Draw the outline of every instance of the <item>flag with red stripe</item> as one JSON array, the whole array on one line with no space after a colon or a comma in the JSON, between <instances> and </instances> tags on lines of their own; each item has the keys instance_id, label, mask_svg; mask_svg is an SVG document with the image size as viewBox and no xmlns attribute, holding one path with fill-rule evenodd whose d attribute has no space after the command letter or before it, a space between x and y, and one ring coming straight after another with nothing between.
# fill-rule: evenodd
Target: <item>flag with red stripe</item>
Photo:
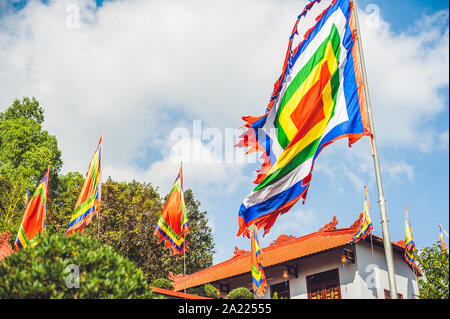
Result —
<instances>
[{"instance_id":1,"label":"flag with red stripe","mask_svg":"<svg viewBox=\"0 0 450 319\"><path fill-rule=\"evenodd\" d=\"M351 0L316 0L309 3L298 17L291 34L281 76L276 82L264 115L257 117L244 117L246 130L241 136L237 146L247 148L247 153L260 152L263 163L254 182L257 187L243 200L238 217L239 227L238 236L246 232L251 224L256 224L258 229L264 227L266 234L279 215L287 212L300 199L305 200L310 185L314 164L321 151L328 145L341 138L348 138L349 146L362 137L371 134L365 105L364 88L360 65L354 14ZM294 49L294 42L301 31L299 43Z\"/></svg>"}]
</instances>

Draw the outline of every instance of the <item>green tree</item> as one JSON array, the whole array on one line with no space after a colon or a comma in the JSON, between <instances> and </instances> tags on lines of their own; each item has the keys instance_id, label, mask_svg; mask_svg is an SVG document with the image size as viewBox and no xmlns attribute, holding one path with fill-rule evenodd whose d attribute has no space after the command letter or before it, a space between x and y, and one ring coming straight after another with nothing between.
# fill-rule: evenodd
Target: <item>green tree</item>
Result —
<instances>
[{"instance_id":1,"label":"green tree","mask_svg":"<svg viewBox=\"0 0 450 319\"><path fill-rule=\"evenodd\" d=\"M38 245L32 248L28 247L12 254L0 264L0 298L149 298L153 297L142 270L138 269L134 263L118 253L111 247L103 245L88 236L77 234L66 236L62 234L41 237Z\"/></svg>"},{"instance_id":2,"label":"green tree","mask_svg":"<svg viewBox=\"0 0 450 319\"><path fill-rule=\"evenodd\" d=\"M193 288L188 288L186 292L190 294L217 299L218 297L218 292L217 288L210 284L205 284L205 285Z\"/></svg>"},{"instance_id":3,"label":"green tree","mask_svg":"<svg viewBox=\"0 0 450 319\"><path fill-rule=\"evenodd\" d=\"M160 278L168 278L170 272L183 273L183 256L171 256L170 251L164 248L164 244L157 242L158 238L153 236L164 203L157 190L151 184L135 182L121 183L109 179L102 185L102 200L100 212L100 232L98 232L98 219L94 218L91 224L86 227L86 233L94 237L100 236L102 242L111 246L120 251L142 269L150 281ZM206 212L199 212L200 203L196 201L191 190L186 190L184 194L191 232L188 236L189 246L189 251L186 255L186 267L189 274L212 265L212 259L214 247L211 230L207 223Z\"/></svg>"},{"instance_id":4,"label":"green tree","mask_svg":"<svg viewBox=\"0 0 450 319\"><path fill-rule=\"evenodd\" d=\"M57 184L57 176L62 166L61 153L58 148L56 138L43 129L44 111L36 99L25 97L21 100L16 99L10 107L0 114L0 232L9 231L13 234L17 232L25 207L23 199L28 188L31 194L46 172L49 164L51 168L50 188Z\"/></svg>"},{"instance_id":5,"label":"green tree","mask_svg":"<svg viewBox=\"0 0 450 319\"><path fill-rule=\"evenodd\" d=\"M188 246L189 251L186 255L186 269L188 273L193 273L211 266L213 261L214 248L214 244L211 227L208 225L207 212L205 211L200 211L200 201L196 200L191 189L187 189L184 193L184 196L188 217L190 232L187 236ZM182 273L181 265L178 269L178 273Z\"/></svg>"},{"instance_id":6,"label":"green tree","mask_svg":"<svg viewBox=\"0 0 450 319\"><path fill-rule=\"evenodd\" d=\"M252 292L248 289L244 287L234 288L227 296L227 299L254 299L254 296Z\"/></svg>"},{"instance_id":7,"label":"green tree","mask_svg":"<svg viewBox=\"0 0 450 319\"><path fill-rule=\"evenodd\" d=\"M51 234L56 233L65 232L67 228L77 200L84 182L84 177L81 173L75 172L70 172L66 174L58 176L56 185L50 193L50 199L48 205L51 210L51 222L49 211L47 214L46 231Z\"/></svg>"},{"instance_id":8,"label":"green tree","mask_svg":"<svg viewBox=\"0 0 450 319\"><path fill-rule=\"evenodd\" d=\"M442 252L442 251L438 242L430 247L425 247L418 252L417 257L420 268L425 278L419 278L418 285L419 283L419 298L424 299L449 299L449 256L448 251Z\"/></svg>"},{"instance_id":9,"label":"green tree","mask_svg":"<svg viewBox=\"0 0 450 319\"><path fill-rule=\"evenodd\" d=\"M163 289L172 290L174 289L173 285L171 281L165 278L159 278L155 280L150 284L150 285L154 287L163 288Z\"/></svg>"}]
</instances>

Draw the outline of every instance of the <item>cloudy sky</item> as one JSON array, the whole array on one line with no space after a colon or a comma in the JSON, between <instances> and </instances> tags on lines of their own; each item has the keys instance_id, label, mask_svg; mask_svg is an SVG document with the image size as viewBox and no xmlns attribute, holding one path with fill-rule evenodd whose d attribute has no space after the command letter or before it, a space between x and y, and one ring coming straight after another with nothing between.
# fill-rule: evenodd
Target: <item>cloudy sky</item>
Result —
<instances>
[{"instance_id":1,"label":"cloudy sky","mask_svg":"<svg viewBox=\"0 0 450 319\"><path fill-rule=\"evenodd\" d=\"M100 134L104 132L104 176L123 181L137 180L153 183L166 195L178 171L179 161L183 160L185 188L192 188L208 214L216 246L215 263L231 257L235 246L249 251L249 240L236 238L238 209L243 199L251 190L255 170L259 165L256 158L244 159L241 151L233 148L243 115L261 115L265 109L275 81L279 76L291 29L306 1L296 0L157 1L149 0L96 1L91 0L0 0L0 111L6 109L16 97L35 96L45 110L45 128L58 139L64 162L63 171L85 171ZM415 1L359 0L359 14L377 137L392 241L404 240L404 204L407 204L414 234L418 248L438 241L438 221L449 230L449 73L449 11L447 1ZM290 212L280 217L268 235L261 239L263 248L281 234L300 236L317 230L337 215L340 227L349 227L362 211L365 184L369 189L375 233L381 236L381 231L373 164L367 139L362 139L349 150L345 141L336 142L321 153L316 164L306 204L298 203Z\"/></svg>"}]
</instances>

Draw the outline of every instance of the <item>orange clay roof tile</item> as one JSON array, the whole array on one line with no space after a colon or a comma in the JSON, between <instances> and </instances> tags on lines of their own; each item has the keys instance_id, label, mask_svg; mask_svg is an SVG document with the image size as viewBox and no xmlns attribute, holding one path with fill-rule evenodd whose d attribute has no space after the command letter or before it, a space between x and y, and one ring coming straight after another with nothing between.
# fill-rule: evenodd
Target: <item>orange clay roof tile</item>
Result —
<instances>
[{"instance_id":1,"label":"orange clay roof tile","mask_svg":"<svg viewBox=\"0 0 450 319\"><path fill-rule=\"evenodd\" d=\"M282 235L268 247L262 249L263 267L269 267L287 261L321 252L338 247L346 245L352 238L355 232L355 228L346 228L335 230L323 230L298 238L291 236ZM244 273L249 272L250 258L250 252L236 249L235 256L228 260L197 272L186 276L186 288L195 287L207 283L239 275ZM175 290L180 290L184 288L184 281L182 276L178 276L173 283Z\"/></svg>"},{"instance_id":2,"label":"orange clay roof tile","mask_svg":"<svg viewBox=\"0 0 450 319\"><path fill-rule=\"evenodd\" d=\"M348 228L336 229L337 219L333 216L333 220L318 231L298 238L293 236L282 235L267 247L262 249L263 264L265 268L288 261L322 252L348 244L359 228L362 217L361 213L358 219ZM187 288L194 287L243 274L249 272L250 258L250 252L244 250L240 250L236 247L233 257L223 262L189 275L185 278L181 275L175 275L171 274L171 278L175 291ZM404 249L400 243L392 243L393 247L397 253L402 254ZM382 245L382 238L377 236L373 236L378 245ZM422 275L419 269L418 274ZM418 270L417 265L414 269Z\"/></svg>"}]
</instances>

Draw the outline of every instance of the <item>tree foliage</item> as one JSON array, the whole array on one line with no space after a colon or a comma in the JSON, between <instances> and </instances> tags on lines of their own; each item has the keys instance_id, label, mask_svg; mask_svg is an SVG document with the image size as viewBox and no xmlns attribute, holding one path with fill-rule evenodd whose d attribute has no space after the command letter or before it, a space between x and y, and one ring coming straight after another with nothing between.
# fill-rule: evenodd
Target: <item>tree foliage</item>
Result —
<instances>
[{"instance_id":1,"label":"tree foliage","mask_svg":"<svg viewBox=\"0 0 450 319\"><path fill-rule=\"evenodd\" d=\"M442 252L442 251L438 242L430 247L425 247L419 251L417 258L420 268L424 275L424 278L419 278L418 282L420 295L418 296L422 299L449 299L449 256L448 251Z\"/></svg>"},{"instance_id":2,"label":"tree foliage","mask_svg":"<svg viewBox=\"0 0 450 319\"><path fill-rule=\"evenodd\" d=\"M159 278L155 280L151 283L151 286L159 288L167 289L168 290L172 290L174 289L173 285L171 281L165 278Z\"/></svg>"},{"instance_id":3,"label":"tree foliage","mask_svg":"<svg viewBox=\"0 0 450 319\"><path fill-rule=\"evenodd\" d=\"M112 247L101 244L88 236L77 234L66 236L62 234L58 234L50 236L43 236L38 245L32 248L28 247L12 254L0 264L0 298L152 298L153 294L149 288L143 272L131 261L114 251Z\"/></svg>"},{"instance_id":4,"label":"tree foliage","mask_svg":"<svg viewBox=\"0 0 450 319\"><path fill-rule=\"evenodd\" d=\"M25 206L23 199L28 188L32 194L37 184L47 171L48 165L51 165L51 176L57 176L62 166L61 153L57 145L56 137L49 134L42 126L44 119L44 111L35 98L30 99L25 97L21 100L15 100L11 106L0 114L0 232L9 231L13 234L17 232ZM50 186L55 186L57 180L50 178Z\"/></svg>"},{"instance_id":5,"label":"tree foliage","mask_svg":"<svg viewBox=\"0 0 450 319\"><path fill-rule=\"evenodd\" d=\"M229 294L228 292L227 299L254 299L254 296L252 292L248 289L244 287L234 288Z\"/></svg>"},{"instance_id":6,"label":"tree foliage","mask_svg":"<svg viewBox=\"0 0 450 319\"><path fill-rule=\"evenodd\" d=\"M11 234L12 246L25 210L24 196L28 188L31 195L46 172L49 164L51 167L49 189L49 199L47 203L46 224L46 236L65 233L84 181L84 175L78 172L60 173L62 165L61 155L56 138L43 129L44 119L44 110L35 98L24 98L20 100L15 100L12 105L0 114L0 233L7 232ZM169 278L169 271L178 274L183 273L183 256L171 256L169 250L164 249L164 243L159 244L153 234L165 200L150 183L128 182L117 182L110 178L102 183L102 199L100 207L100 218L94 217L90 225L86 225L84 232L91 237L99 240L101 244L109 246L136 264L150 281L160 278ZM196 200L191 190L186 190L184 194L190 227L190 233L187 238L189 251L186 255L186 269L187 275L212 265L214 246L211 229L208 225L207 213L200 210L200 202ZM90 159L86 159L87 166Z\"/></svg>"},{"instance_id":7,"label":"tree foliage","mask_svg":"<svg viewBox=\"0 0 450 319\"><path fill-rule=\"evenodd\" d=\"M102 186L102 199L100 217L100 233L98 227L98 218L94 219L92 223L86 227L86 232L95 237L99 236L103 243L110 245L120 251L142 269L150 281L160 278L168 278L169 272L178 273L183 273L183 256L171 256L170 251L165 249L163 243L158 244L157 239L153 234L164 203L157 190L151 184L135 182L116 182L109 178ZM200 212L199 207L200 203L196 201L191 190L186 190L184 194L191 232L188 236L189 246L189 251L186 255L186 267L187 273L192 273L212 265L212 261L214 245L211 230L207 223L206 212Z\"/></svg>"},{"instance_id":8,"label":"tree foliage","mask_svg":"<svg viewBox=\"0 0 450 319\"><path fill-rule=\"evenodd\" d=\"M217 288L210 284L206 284L198 287L192 288L187 289L187 293L205 297L216 299L219 297Z\"/></svg>"}]
</instances>

